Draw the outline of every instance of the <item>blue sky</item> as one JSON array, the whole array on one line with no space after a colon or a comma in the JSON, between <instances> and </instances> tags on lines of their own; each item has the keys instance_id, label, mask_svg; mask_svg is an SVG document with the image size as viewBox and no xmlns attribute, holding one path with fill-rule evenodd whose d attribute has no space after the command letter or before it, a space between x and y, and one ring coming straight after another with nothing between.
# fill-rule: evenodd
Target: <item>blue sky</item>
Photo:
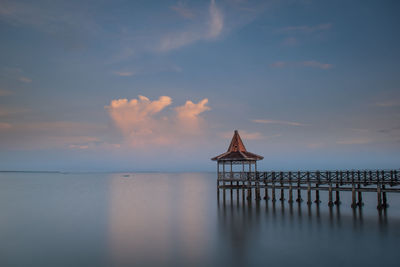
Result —
<instances>
[{"instance_id":1,"label":"blue sky","mask_svg":"<svg viewBox=\"0 0 400 267\"><path fill-rule=\"evenodd\" d=\"M400 76L398 64L400 60L399 5L398 1L255 1L247 0L173 1L2 1L0 7L0 170L122 171L126 170L195 171L216 169L210 158L226 150L234 130L238 129L248 150L266 157L259 165L264 169L398 168L400 156Z\"/></svg>"}]
</instances>

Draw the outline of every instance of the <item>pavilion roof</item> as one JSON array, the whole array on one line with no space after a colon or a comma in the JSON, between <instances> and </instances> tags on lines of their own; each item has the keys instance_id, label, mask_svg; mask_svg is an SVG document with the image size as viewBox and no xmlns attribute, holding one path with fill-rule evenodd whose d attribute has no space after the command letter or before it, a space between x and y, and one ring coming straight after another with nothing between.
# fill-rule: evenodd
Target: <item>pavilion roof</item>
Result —
<instances>
[{"instance_id":1,"label":"pavilion roof","mask_svg":"<svg viewBox=\"0 0 400 267\"><path fill-rule=\"evenodd\" d=\"M218 161L254 161L261 160L264 158L263 157L253 153L247 151L239 134L237 130L235 130L230 144L228 150L224 153L217 156L211 159L211 160Z\"/></svg>"}]
</instances>

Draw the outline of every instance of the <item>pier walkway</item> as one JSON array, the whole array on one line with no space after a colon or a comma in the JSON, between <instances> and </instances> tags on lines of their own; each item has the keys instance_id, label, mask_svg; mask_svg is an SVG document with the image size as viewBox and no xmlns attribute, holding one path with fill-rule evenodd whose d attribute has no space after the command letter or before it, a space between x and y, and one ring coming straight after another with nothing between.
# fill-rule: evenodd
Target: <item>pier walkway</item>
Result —
<instances>
[{"instance_id":1,"label":"pier walkway","mask_svg":"<svg viewBox=\"0 0 400 267\"><path fill-rule=\"evenodd\" d=\"M243 200L247 191L246 199L251 201L253 192L256 200L261 200L261 192L265 192L262 199L276 201L276 190L280 190L280 200L283 202L286 190L289 203L302 201L302 191L306 190L306 196L307 204L320 203L319 191L328 191L328 206L340 204L340 191L348 191L352 192L352 200L351 207L363 206L362 193L369 192L373 192L377 193L377 208L379 209L388 207L387 198L386 193L400 193L400 170L361 170L339 171L288 171L282 172L278 171L258 172L260 171L238 172L227 172L218 170L218 176L217 181L218 195L222 189L224 195L226 190L237 190L237 194L241 189ZM312 190L316 194L312 200Z\"/></svg>"}]
</instances>

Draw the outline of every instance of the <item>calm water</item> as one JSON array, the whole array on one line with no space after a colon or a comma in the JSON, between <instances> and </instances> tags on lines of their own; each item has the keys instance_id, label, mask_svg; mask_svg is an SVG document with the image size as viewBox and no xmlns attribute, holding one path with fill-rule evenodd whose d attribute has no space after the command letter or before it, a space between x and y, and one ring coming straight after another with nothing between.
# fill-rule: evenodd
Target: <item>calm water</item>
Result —
<instances>
[{"instance_id":1,"label":"calm water","mask_svg":"<svg viewBox=\"0 0 400 267\"><path fill-rule=\"evenodd\" d=\"M310 208L304 203L291 206L286 202L266 205L265 201L241 204L234 192L232 201L228 192L225 201L217 199L215 174L210 173L82 174L0 173L0 266L244 266L386 266L399 266L400 224L400 195L388 194L390 207L386 213L379 214L376 209L376 195L372 193L364 195L365 207L355 212L350 208L350 195L343 193L341 210L328 208L325 194L319 207L314 204Z\"/></svg>"}]
</instances>

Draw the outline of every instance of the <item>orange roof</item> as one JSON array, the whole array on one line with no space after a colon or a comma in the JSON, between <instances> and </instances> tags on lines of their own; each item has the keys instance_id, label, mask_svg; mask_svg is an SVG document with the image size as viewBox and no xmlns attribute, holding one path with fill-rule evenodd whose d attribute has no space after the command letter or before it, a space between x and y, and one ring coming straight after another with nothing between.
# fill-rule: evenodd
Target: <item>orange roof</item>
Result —
<instances>
[{"instance_id":1,"label":"orange roof","mask_svg":"<svg viewBox=\"0 0 400 267\"><path fill-rule=\"evenodd\" d=\"M261 160L264 158L263 157L252 153L247 151L245 147L237 130L236 131L235 129L234 134L227 152L226 152L215 157L210 160L219 161L254 161Z\"/></svg>"}]
</instances>

